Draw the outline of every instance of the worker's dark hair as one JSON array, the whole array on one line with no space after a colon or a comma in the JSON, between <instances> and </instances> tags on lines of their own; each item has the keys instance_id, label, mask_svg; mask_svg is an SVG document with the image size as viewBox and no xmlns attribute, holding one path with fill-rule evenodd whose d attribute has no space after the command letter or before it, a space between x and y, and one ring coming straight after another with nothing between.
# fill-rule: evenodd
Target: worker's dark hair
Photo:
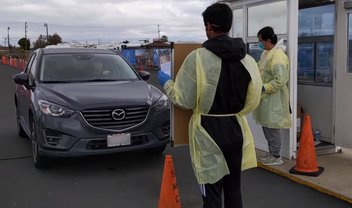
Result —
<instances>
[{"instance_id":1,"label":"worker's dark hair","mask_svg":"<svg viewBox=\"0 0 352 208\"><path fill-rule=\"evenodd\" d=\"M278 39L278 38L274 31L272 27L268 26L265 27L260 30L259 31L257 35L258 36L260 35L262 40L265 40L263 41L270 39L270 40L272 44L276 44Z\"/></svg>"},{"instance_id":2,"label":"worker's dark hair","mask_svg":"<svg viewBox=\"0 0 352 208\"><path fill-rule=\"evenodd\" d=\"M206 8L206 9L202 14L205 27L209 21L212 27L215 32L221 32L228 33L230 30L232 26L233 14L231 9L227 4L219 3L215 3Z\"/></svg>"}]
</instances>

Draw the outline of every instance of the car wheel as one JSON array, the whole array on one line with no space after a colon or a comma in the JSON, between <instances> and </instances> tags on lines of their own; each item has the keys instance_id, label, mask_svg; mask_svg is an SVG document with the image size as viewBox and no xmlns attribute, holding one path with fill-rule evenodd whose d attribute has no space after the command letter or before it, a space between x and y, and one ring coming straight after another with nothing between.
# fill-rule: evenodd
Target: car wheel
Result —
<instances>
[{"instance_id":1,"label":"car wheel","mask_svg":"<svg viewBox=\"0 0 352 208\"><path fill-rule=\"evenodd\" d=\"M20 116L17 108L16 106L16 110L17 124L17 128L18 136L25 138L23 137L27 137L27 135L22 126L20 120Z\"/></svg>"},{"instance_id":2,"label":"car wheel","mask_svg":"<svg viewBox=\"0 0 352 208\"><path fill-rule=\"evenodd\" d=\"M37 141L36 125L34 121L32 121L31 124L31 132L32 150L32 155L34 166L39 169L44 168L46 168L50 166L50 161L48 158L41 155L40 156L39 148L38 139Z\"/></svg>"},{"instance_id":3,"label":"car wheel","mask_svg":"<svg viewBox=\"0 0 352 208\"><path fill-rule=\"evenodd\" d=\"M146 151L151 154L160 154L165 150L166 146L167 145L162 145L162 146L154 148L148 149Z\"/></svg>"}]
</instances>

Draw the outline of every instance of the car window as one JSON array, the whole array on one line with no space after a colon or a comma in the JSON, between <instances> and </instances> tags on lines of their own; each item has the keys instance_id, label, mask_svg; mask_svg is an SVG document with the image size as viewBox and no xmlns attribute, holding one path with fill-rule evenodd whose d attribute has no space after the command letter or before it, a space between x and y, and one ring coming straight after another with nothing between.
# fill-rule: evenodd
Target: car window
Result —
<instances>
[{"instance_id":1,"label":"car window","mask_svg":"<svg viewBox=\"0 0 352 208\"><path fill-rule=\"evenodd\" d=\"M127 64L125 60L121 57L117 55L113 54L49 54L43 56L43 60L40 69L40 80L44 82L67 82L102 81L138 80L138 76L137 75L131 66Z\"/></svg>"},{"instance_id":2,"label":"car window","mask_svg":"<svg viewBox=\"0 0 352 208\"><path fill-rule=\"evenodd\" d=\"M25 70L25 73L29 73L31 66L35 57L36 57L36 53L33 53L30 58Z\"/></svg>"},{"instance_id":3,"label":"car window","mask_svg":"<svg viewBox=\"0 0 352 208\"><path fill-rule=\"evenodd\" d=\"M33 57L29 70L29 84L32 85L35 75L36 71L37 56L36 53Z\"/></svg>"}]
</instances>

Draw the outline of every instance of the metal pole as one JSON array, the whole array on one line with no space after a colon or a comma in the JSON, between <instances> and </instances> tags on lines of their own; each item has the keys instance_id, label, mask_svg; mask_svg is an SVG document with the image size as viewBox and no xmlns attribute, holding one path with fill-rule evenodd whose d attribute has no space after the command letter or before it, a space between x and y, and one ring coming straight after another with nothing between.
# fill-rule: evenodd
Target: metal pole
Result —
<instances>
[{"instance_id":1,"label":"metal pole","mask_svg":"<svg viewBox=\"0 0 352 208\"><path fill-rule=\"evenodd\" d=\"M8 46L11 52L10 38L9 34L10 28L11 27L6 28L8 29L8 37L7 38L8 42Z\"/></svg>"},{"instance_id":2,"label":"metal pole","mask_svg":"<svg viewBox=\"0 0 352 208\"><path fill-rule=\"evenodd\" d=\"M289 88L290 101L291 101L290 105L293 107L293 111L292 115L296 115L297 109L297 65L298 59L297 61L298 47L298 32L299 0L287 0L287 25L289 25L287 28L287 42L288 48L287 52L289 60L290 75ZM289 144L289 152L287 157L292 158L296 158L297 144L297 124L296 120L297 120L296 116L293 116L292 121L293 125L290 129Z\"/></svg>"},{"instance_id":3,"label":"metal pole","mask_svg":"<svg viewBox=\"0 0 352 208\"><path fill-rule=\"evenodd\" d=\"M157 25L158 29L158 38L160 41L160 32L159 27L160 25L159 24Z\"/></svg>"},{"instance_id":4,"label":"metal pole","mask_svg":"<svg viewBox=\"0 0 352 208\"><path fill-rule=\"evenodd\" d=\"M44 27L46 27L46 39L48 43L48 24L46 23L44 23Z\"/></svg>"},{"instance_id":5,"label":"metal pole","mask_svg":"<svg viewBox=\"0 0 352 208\"><path fill-rule=\"evenodd\" d=\"M27 22L25 22L25 37L27 40Z\"/></svg>"},{"instance_id":6,"label":"metal pole","mask_svg":"<svg viewBox=\"0 0 352 208\"><path fill-rule=\"evenodd\" d=\"M25 22L25 48L23 49L27 50L27 30L28 26L27 28L27 22Z\"/></svg>"},{"instance_id":7,"label":"metal pole","mask_svg":"<svg viewBox=\"0 0 352 208\"><path fill-rule=\"evenodd\" d=\"M47 39L49 37L48 34L48 24L46 24L46 31Z\"/></svg>"}]
</instances>

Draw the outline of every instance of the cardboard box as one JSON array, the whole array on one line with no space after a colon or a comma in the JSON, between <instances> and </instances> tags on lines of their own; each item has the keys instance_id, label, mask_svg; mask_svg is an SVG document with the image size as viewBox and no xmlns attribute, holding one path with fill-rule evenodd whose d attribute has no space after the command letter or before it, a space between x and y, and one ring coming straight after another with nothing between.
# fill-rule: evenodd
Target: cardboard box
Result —
<instances>
[{"instance_id":1,"label":"cardboard box","mask_svg":"<svg viewBox=\"0 0 352 208\"><path fill-rule=\"evenodd\" d=\"M302 106L299 104L297 104L297 118L301 118L302 114Z\"/></svg>"},{"instance_id":2,"label":"cardboard box","mask_svg":"<svg viewBox=\"0 0 352 208\"><path fill-rule=\"evenodd\" d=\"M187 110L179 108L172 104L172 111L171 121L172 129L171 127L172 141L172 145L176 146L179 145L188 145L189 141L188 134L188 127L189 121L193 112L192 110ZM173 51L173 65L172 72L173 78L175 78L179 69L180 69L182 65L184 60L190 52L198 48L202 47L201 43L175 43Z\"/></svg>"}]
</instances>

